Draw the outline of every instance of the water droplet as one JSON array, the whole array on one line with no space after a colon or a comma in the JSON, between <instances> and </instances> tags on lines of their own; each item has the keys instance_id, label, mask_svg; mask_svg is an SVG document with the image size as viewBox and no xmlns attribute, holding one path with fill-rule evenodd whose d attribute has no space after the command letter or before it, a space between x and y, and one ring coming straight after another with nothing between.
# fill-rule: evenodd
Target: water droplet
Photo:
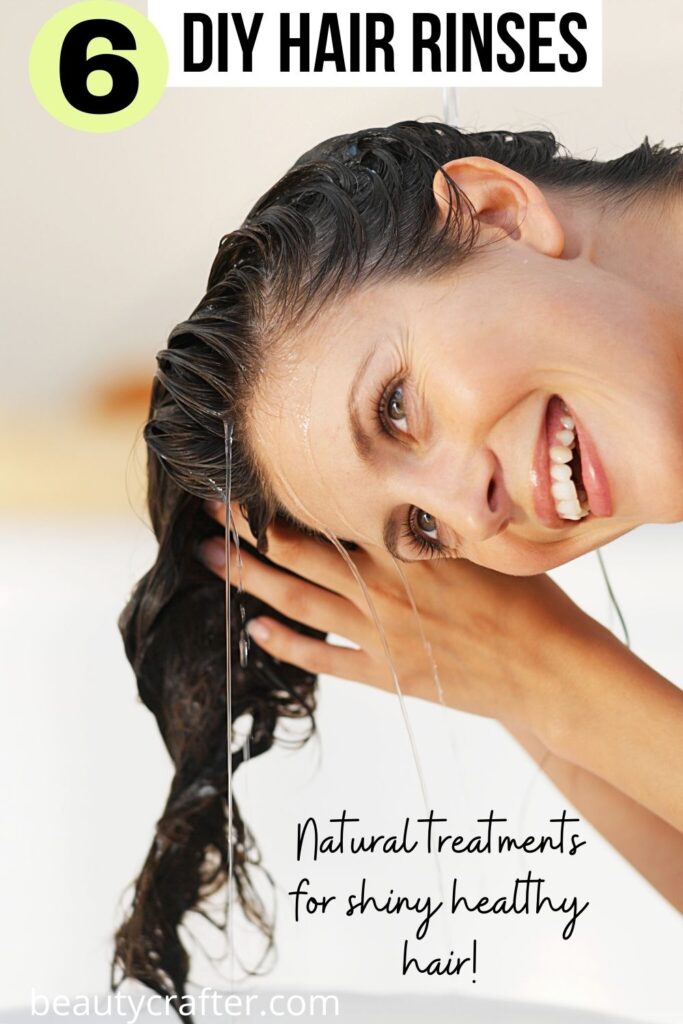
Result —
<instances>
[{"instance_id":1,"label":"water droplet","mask_svg":"<svg viewBox=\"0 0 683 1024\"><path fill-rule=\"evenodd\" d=\"M249 638L245 630L243 629L240 634L239 643L239 654L240 666L245 670L248 666Z\"/></svg>"}]
</instances>

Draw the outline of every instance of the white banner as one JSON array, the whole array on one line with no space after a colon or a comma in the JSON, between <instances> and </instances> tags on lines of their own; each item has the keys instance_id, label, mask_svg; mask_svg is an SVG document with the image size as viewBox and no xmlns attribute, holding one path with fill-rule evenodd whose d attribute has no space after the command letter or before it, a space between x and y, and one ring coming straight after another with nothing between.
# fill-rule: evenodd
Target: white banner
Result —
<instances>
[{"instance_id":1,"label":"white banner","mask_svg":"<svg viewBox=\"0 0 683 1024\"><path fill-rule=\"evenodd\" d=\"M602 0L537 0L525 3L485 0L446 4L417 0L335 0L334 4L286 7L286 1L229 5L223 0L148 0L148 16L163 36L170 59L169 86L317 86L334 86L599 87L602 83Z\"/></svg>"}]
</instances>

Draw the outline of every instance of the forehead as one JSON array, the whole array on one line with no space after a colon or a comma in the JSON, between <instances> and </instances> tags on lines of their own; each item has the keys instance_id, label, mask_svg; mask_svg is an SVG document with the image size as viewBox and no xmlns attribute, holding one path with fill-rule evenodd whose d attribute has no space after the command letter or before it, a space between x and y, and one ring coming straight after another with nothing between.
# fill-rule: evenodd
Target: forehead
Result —
<instances>
[{"instance_id":1,"label":"forehead","mask_svg":"<svg viewBox=\"0 0 683 1024\"><path fill-rule=\"evenodd\" d=\"M349 390L359 368L378 348L399 347L410 322L421 302L416 294L407 303L405 286L395 282L357 289L344 298L324 307L306 327L288 332L270 358L258 384L251 410L252 443L274 492L284 506L313 528L325 527L343 533L346 520L337 499L338 492L359 486L358 460L349 429L348 412Z\"/></svg>"}]
</instances>

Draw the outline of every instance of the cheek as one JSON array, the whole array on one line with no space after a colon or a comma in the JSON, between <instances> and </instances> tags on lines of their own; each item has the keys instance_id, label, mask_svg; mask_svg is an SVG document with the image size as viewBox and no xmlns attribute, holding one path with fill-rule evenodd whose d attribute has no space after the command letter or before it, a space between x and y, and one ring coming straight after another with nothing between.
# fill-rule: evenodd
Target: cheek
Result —
<instances>
[{"instance_id":1,"label":"cheek","mask_svg":"<svg viewBox=\"0 0 683 1024\"><path fill-rule=\"evenodd\" d=\"M539 267L535 279L526 274L505 285L505 294L492 288L481 316L481 328L476 338L476 351L482 380L494 378L504 387L507 380L510 386L545 386L548 372L586 371L598 353L606 355L615 338L615 309L598 283L569 265L554 261L550 272Z\"/></svg>"},{"instance_id":2,"label":"cheek","mask_svg":"<svg viewBox=\"0 0 683 1024\"><path fill-rule=\"evenodd\" d=\"M573 345L564 325L569 322L566 313L559 317L543 307L531 302L521 303L513 315L502 317L490 295L487 308L460 326L443 328L432 368L452 391L473 407L483 401L497 402L502 408L522 392L537 386L539 373L545 368L563 366L573 358Z\"/></svg>"}]
</instances>

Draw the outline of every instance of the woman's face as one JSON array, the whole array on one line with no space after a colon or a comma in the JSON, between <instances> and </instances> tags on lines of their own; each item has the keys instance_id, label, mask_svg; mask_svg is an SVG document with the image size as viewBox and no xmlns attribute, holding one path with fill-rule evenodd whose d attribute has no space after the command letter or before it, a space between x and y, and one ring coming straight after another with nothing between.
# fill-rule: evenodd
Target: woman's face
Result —
<instances>
[{"instance_id":1,"label":"woman's face","mask_svg":"<svg viewBox=\"0 0 683 1024\"><path fill-rule=\"evenodd\" d=\"M307 330L289 339L290 360L262 382L253 411L254 443L280 501L309 526L364 545L384 547L403 560L455 554L507 574L524 575L545 571L607 542L642 523L683 519L683 415L677 354L671 322L637 286L583 258L559 259L521 241L507 239L479 251L464 265L436 280L409 279L366 287L322 312ZM565 465L590 515L568 520L567 475ZM582 468L565 461L571 433L577 438ZM554 434L569 429L558 442Z\"/></svg>"}]
</instances>

